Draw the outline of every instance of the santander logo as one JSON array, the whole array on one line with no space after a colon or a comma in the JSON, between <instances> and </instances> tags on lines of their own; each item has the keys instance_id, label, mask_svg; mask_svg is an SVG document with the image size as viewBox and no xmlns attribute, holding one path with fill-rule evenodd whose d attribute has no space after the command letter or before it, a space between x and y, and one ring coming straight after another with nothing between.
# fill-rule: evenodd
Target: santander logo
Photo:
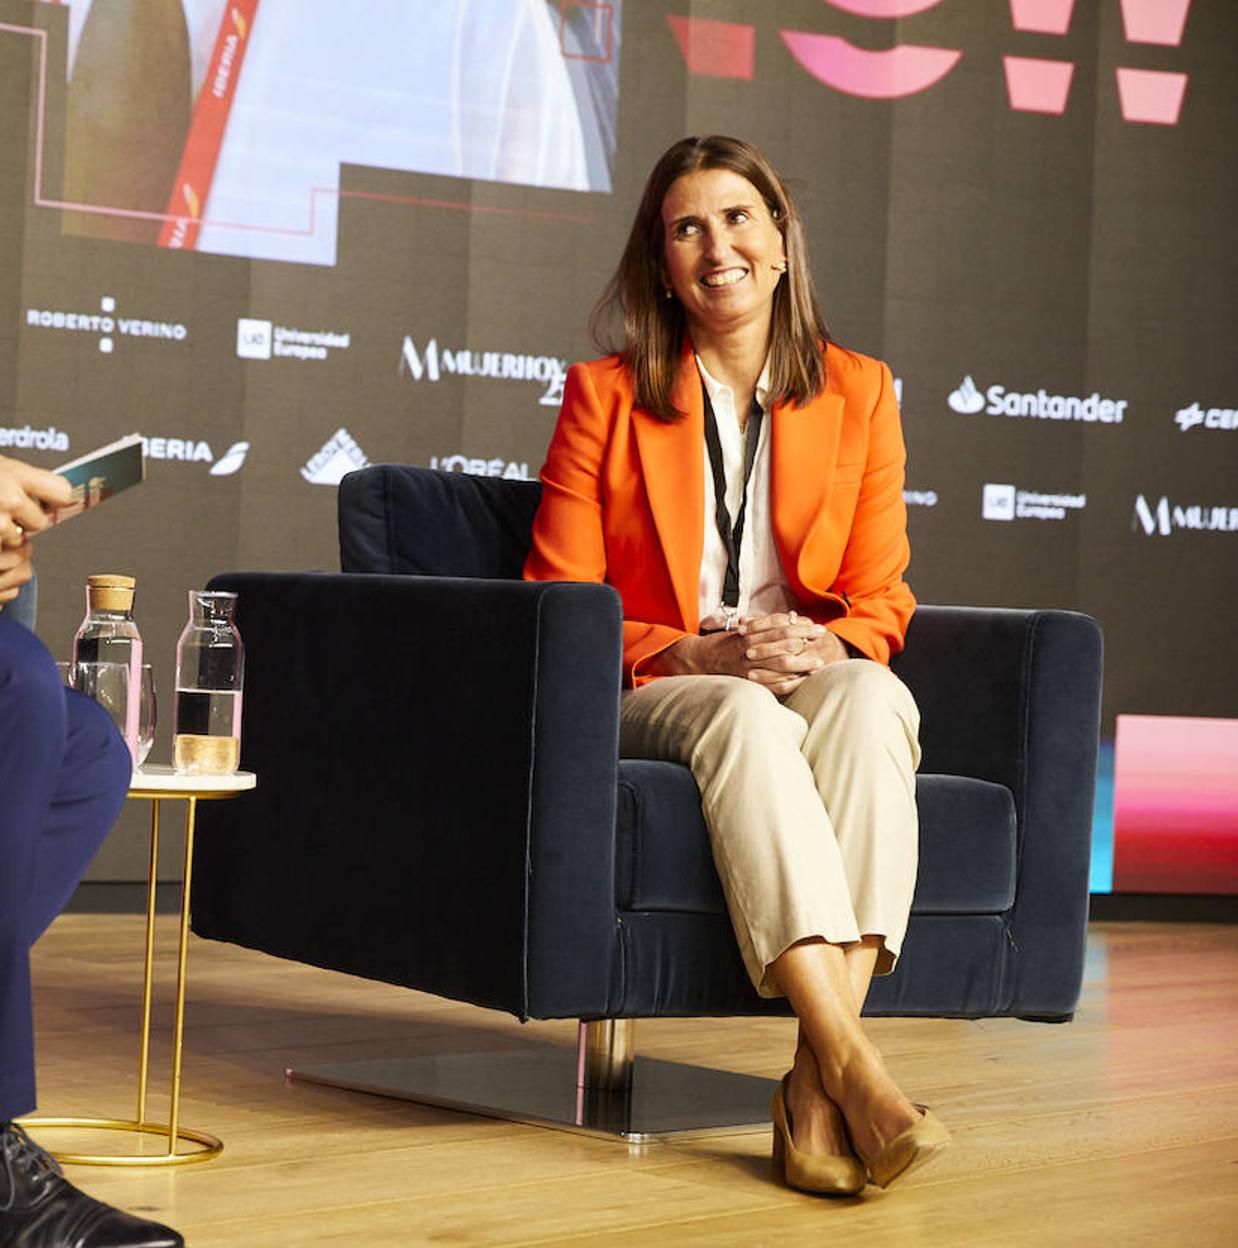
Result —
<instances>
[{"instance_id":1,"label":"santander logo","mask_svg":"<svg viewBox=\"0 0 1238 1248\"><path fill-rule=\"evenodd\" d=\"M947 402L951 409L960 414L973 414L982 410L986 404L985 396L978 390L970 374L965 376L961 384L948 395Z\"/></svg>"},{"instance_id":2,"label":"santander logo","mask_svg":"<svg viewBox=\"0 0 1238 1248\"><path fill-rule=\"evenodd\" d=\"M780 28L779 37L796 64L824 85L846 95L871 99L896 99L924 92L945 78L963 58L964 50L903 43L877 50L860 47L837 35ZM671 15L666 20L692 75L751 80L755 73L756 25ZM1002 56L1009 106L1013 110L1061 116L1067 109L1076 63L1063 59L1012 54ZM1115 72L1118 107L1127 123L1177 125L1188 81L1187 74L1157 69L1118 67ZM1192 0L1119 0L1126 40L1132 44L1179 47ZM1077 0L1008 0L1014 32L1061 36L1067 35ZM904 19L937 7L943 0L823 0L834 9L869 20Z\"/></svg>"}]
</instances>

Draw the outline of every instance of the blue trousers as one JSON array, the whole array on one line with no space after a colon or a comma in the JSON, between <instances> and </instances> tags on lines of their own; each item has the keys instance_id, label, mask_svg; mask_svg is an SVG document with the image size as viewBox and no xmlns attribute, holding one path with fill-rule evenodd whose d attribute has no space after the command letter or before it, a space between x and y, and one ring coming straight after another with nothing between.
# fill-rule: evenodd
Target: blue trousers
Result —
<instances>
[{"instance_id":1,"label":"blue trousers","mask_svg":"<svg viewBox=\"0 0 1238 1248\"><path fill-rule=\"evenodd\" d=\"M0 616L0 1121L31 1112L36 1103L29 950L66 903L113 823L125 796L131 775L131 760L123 740L108 715L91 700L64 688L50 655L31 631Z\"/></svg>"}]
</instances>

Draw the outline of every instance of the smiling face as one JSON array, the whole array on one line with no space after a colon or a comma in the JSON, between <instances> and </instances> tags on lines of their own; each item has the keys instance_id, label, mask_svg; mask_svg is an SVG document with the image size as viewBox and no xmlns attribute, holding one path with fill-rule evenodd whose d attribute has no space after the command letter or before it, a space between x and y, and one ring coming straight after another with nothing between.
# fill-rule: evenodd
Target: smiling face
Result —
<instances>
[{"instance_id":1,"label":"smiling face","mask_svg":"<svg viewBox=\"0 0 1238 1248\"><path fill-rule=\"evenodd\" d=\"M725 168L696 170L679 178L669 187L662 204L664 278L680 301L698 349L728 334L759 329L768 334L775 290L783 275L775 267L786 259L782 235L758 189L742 175Z\"/></svg>"}]
</instances>

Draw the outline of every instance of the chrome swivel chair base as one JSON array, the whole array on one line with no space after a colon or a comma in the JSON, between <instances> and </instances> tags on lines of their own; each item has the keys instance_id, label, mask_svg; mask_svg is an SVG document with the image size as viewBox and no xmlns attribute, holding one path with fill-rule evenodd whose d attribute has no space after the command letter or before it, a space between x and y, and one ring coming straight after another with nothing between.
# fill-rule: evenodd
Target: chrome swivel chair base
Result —
<instances>
[{"instance_id":1,"label":"chrome swivel chair base","mask_svg":"<svg viewBox=\"0 0 1238 1248\"><path fill-rule=\"evenodd\" d=\"M582 1024L578 1050L557 1046L542 1049L358 1061L287 1070L287 1079L326 1085L634 1144L663 1140L768 1130L775 1080L632 1055L630 1047L632 1020L611 1020Z\"/></svg>"}]
</instances>

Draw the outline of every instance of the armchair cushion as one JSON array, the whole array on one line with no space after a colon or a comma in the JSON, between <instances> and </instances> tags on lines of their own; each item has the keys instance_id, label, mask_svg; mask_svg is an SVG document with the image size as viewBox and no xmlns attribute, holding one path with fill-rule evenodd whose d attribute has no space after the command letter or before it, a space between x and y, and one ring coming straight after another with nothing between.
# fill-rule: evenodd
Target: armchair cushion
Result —
<instances>
[{"instance_id":1,"label":"armchair cushion","mask_svg":"<svg viewBox=\"0 0 1238 1248\"><path fill-rule=\"evenodd\" d=\"M616 840L616 904L620 909L638 911L673 911L726 915L727 909L712 859L698 791L689 770L674 763L626 759L620 763ZM1016 817L1013 796L1004 786L964 777L921 774L917 779L917 798L921 819L921 860L913 906L913 914L1000 913L1013 906L1015 886Z\"/></svg>"}]
</instances>

